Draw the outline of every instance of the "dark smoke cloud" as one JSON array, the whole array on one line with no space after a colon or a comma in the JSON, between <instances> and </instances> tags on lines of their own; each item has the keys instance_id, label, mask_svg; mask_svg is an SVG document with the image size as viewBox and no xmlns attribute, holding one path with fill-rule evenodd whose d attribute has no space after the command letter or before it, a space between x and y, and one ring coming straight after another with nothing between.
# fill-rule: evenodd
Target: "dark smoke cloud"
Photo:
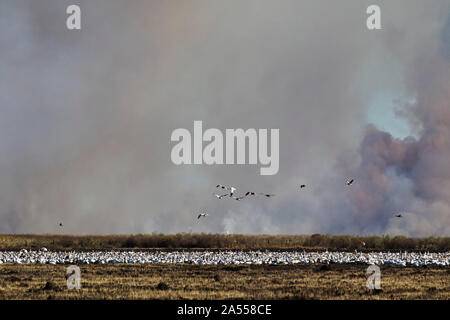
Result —
<instances>
[{"instance_id":1,"label":"dark smoke cloud","mask_svg":"<svg viewBox=\"0 0 450 320\"><path fill-rule=\"evenodd\" d=\"M449 235L449 229L449 75L449 1L435 1L433 6L417 1L381 1L383 30L370 32L365 27L365 10L370 2L258 1L77 1L82 9L82 31L68 31L65 27L65 8L74 1L7 1L0 2L0 232L58 232L57 223L63 221L67 233L210 232L270 233L395 233L413 235ZM203 120L204 128L280 128L280 172L275 176L259 176L259 166L174 166L170 160L170 134L176 127L192 130L193 120ZM398 114L407 120L417 137L400 140L365 123L366 112L374 93L397 91ZM274 199L238 201L217 201L212 195L216 183L231 184L246 190L266 191L278 194ZM211 216L198 223L194 213L207 209ZM345 180L351 176L357 180L351 189L345 187ZM405 212L403 220L392 218L397 211ZM305 192L298 192L299 183L308 183Z\"/></svg>"},{"instance_id":2,"label":"dark smoke cloud","mask_svg":"<svg viewBox=\"0 0 450 320\"><path fill-rule=\"evenodd\" d=\"M414 103L406 103L398 114L406 117L415 132L420 132L419 138L409 137L402 139L397 139L371 125L367 126L360 147L348 156L339 160L335 170L340 173L346 172L357 178L357 187L347 194L348 203L335 204L339 211L336 215L341 218L340 212L347 211L347 223L341 226L341 233L355 230L347 226L355 224L359 225L358 232L400 234L414 236L435 235L448 235L450 231L450 166L448 161L450 154L450 64L447 58L448 43L446 43L450 33L448 26L449 16L441 33L436 32L437 38L444 42L430 41L428 46L416 49L414 58L405 63L405 81L408 92L414 93ZM330 203L337 202L335 196L329 196L323 200ZM402 213L403 219L394 218L394 213ZM332 223L329 232L336 231L335 227ZM360 163L355 166L356 158ZM447 5L445 12L449 12Z\"/></svg>"}]
</instances>

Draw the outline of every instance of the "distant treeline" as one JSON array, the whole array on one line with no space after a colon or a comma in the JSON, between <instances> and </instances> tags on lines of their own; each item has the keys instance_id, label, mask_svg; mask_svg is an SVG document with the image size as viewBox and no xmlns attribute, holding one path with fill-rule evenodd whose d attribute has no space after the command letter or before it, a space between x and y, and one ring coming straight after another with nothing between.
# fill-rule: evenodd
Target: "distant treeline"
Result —
<instances>
[{"instance_id":1,"label":"distant treeline","mask_svg":"<svg viewBox=\"0 0 450 320\"><path fill-rule=\"evenodd\" d=\"M31 234L17 235L0 235L0 249L4 250L37 249L44 247L55 250L98 250L121 249L221 249L244 250L287 249L340 250L345 251L362 250L391 250L450 251L450 237L409 238L404 236L363 236L341 235L323 235L319 234L307 235L243 235L235 234L231 235L217 234L194 234L180 233L176 234L98 235L54 235L50 234L36 235Z\"/></svg>"}]
</instances>

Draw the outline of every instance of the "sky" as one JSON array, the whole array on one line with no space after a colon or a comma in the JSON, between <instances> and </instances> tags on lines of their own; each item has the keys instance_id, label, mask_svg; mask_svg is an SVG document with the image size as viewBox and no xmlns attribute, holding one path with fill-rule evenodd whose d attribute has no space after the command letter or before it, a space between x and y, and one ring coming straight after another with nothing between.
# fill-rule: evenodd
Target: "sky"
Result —
<instances>
[{"instance_id":1,"label":"sky","mask_svg":"<svg viewBox=\"0 0 450 320\"><path fill-rule=\"evenodd\" d=\"M450 236L450 12L450 0L415 1L333 1L255 0L109 1L3 0L0 8L0 233L62 233L84 234L205 232L210 233L295 234L323 233L369 235ZM194 120L202 120L204 128L231 129L237 128L280 129L280 166L277 175L260 176L259 165L174 165L170 157L172 147L171 134L178 127L192 131ZM241 192L252 191L276 194L274 198L215 199L216 184L233 185ZM81 9L81 30L67 30L66 7L77 3ZM373 3L381 7L381 30L368 30L366 8ZM195 218L201 210L211 214L200 221ZM356 182L349 188L344 182L353 177ZM402 220L393 216L401 212Z\"/></svg>"}]
</instances>

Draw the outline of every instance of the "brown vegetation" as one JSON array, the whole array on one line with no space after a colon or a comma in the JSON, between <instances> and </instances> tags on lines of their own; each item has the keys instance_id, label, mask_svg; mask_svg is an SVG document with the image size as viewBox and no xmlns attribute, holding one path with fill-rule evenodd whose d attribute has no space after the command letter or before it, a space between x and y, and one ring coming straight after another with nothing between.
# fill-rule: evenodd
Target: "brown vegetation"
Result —
<instances>
[{"instance_id":1,"label":"brown vegetation","mask_svg":"<svg viewBox=\"0 0 450 320\"><path fill-rule=\"evenodd\" d=\"M168 249L232 249L236 250L255 249L290 249L339 250L343 251L362 250L378 250L382 251L393 250L404 250L411 251L415 250L440 252L450 250L450 237L440 238L431 237L425 238L409 238L402 236L391 237L385 236L323 235L319 234L307 235L249 235L199 234L191 234L182 233L170 235L158 234L113 235L0 235L0 250L38 249L42 247L58 250L96 250L119 249L147 249L151 248Z\"/></svg>"},{"instance_id":2,"label":"brown vegetation","mask_svg":"<svg viewBox=\"0 0 450 320\"><path fill-rule=\"evenodd\" d=\"M22 264L24 265L4 264L0 266L0 299L264 299L439 299L450 300L450 270L444 267L405 267L381 266L381 291L369 290L366 286L367 276L366 271L367 265L341 265L335 264L325 267L316 264L288 265L229 265L223 266L172 264L153 264L133 265L117 264L95 265L81 265L81 290L67 290L66 279L66 266L60 265Z\"/></svg>"}]
</instances>

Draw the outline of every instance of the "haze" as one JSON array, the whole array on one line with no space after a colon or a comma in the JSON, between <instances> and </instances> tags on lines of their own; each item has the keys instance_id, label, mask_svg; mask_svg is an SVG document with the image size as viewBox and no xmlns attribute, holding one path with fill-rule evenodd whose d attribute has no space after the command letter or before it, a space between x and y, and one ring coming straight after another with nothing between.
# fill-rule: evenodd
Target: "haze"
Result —
<instances>
[{"instance_id":1,"label":"haze","mask_svg":"<svg viewBox=\"0 0 450 320\"><path fill-rule=\"evenodd\" d=\"M0 233L172 233L179 232L379 234L415 236L450 236L450 1L375 1L381 8L382 30L369 31L366 27L366 8L374 1L298 1L294 0L162 1L46 1L2 0L0 9ZM280 159L278 175L261 176L257 165L174 165L170 159L172 131L177 128L192 128L194 120L201 120L206 128L276 128L280 130ZM238 187L239 191L269 192L277 195L271 199L219 200L212 195L218 183ZM72 31L66 29L66 6L79 3L82 13L82 30ZM196 213L205 210L211 215L197 222ZM344 184L349 177L356 182L349 188ZM393 217L401 211L403 219Z\"/></svg>"}]
</instances>

